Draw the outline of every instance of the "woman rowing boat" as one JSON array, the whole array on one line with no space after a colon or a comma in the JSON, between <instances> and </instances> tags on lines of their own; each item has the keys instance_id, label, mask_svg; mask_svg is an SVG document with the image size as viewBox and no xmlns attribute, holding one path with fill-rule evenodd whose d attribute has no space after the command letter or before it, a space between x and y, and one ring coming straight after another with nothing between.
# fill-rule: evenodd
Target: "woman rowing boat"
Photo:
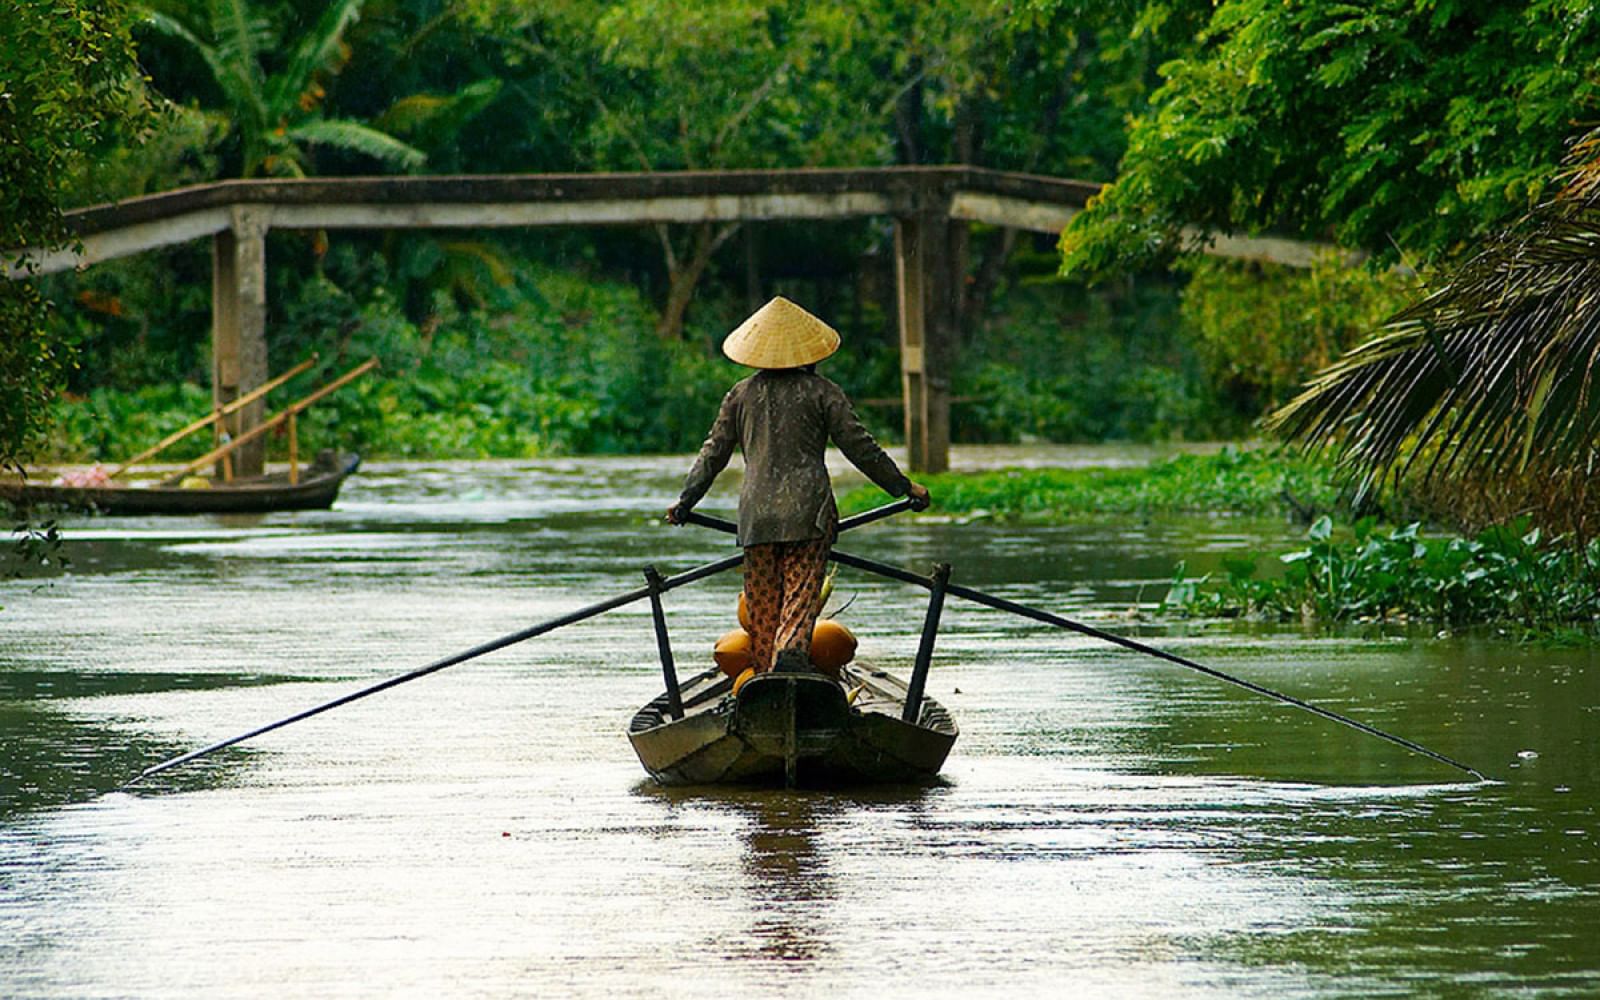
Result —
<instances>
[{"instance_id":1,"label":"woman rowing boat","mask_svg":"<svg viewBox=\"0 0 1600 1000\"><path fill-rule=\"evenodd\" d=\"M892 496L909 496L921 508L931 501L926 488L909 480L859 421L845 393L833 382L815 372L815 365L838 350L841 338L833 328L791 301L777 296L726 337L722 350L732 361L759 370L730 389L686 480L678 502L667 510L667 521L679 525L726 465L736 443L745 457L745 473L739 501L738 542L745 550L745 596L751 621L751 647L754 670L809 669L809 651L826 565L839 518L823 456L830 439L863 474Z\"/></svg>"}]
</instances>

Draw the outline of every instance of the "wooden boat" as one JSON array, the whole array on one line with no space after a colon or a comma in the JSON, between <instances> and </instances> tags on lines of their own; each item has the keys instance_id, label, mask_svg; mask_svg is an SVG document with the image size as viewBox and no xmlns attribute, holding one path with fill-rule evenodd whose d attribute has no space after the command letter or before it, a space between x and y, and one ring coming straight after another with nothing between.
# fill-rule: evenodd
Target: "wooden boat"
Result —
<instances>
[{"instance_id":1,"label":"wooden boat","mask_svg":"<svg viewBox=\"0 0 1600 1000\"><path fill-rule=\"evenodd\" d=\"M931 699L921 697L915 723L902 720L909 685L888 673L853 664L842 669L840 682L818 673L774 671L751 678L734 697L730 680L715 667L686 681L681 688L682 718L674 718L665 692L635 713L628 735L642 764L655 779L665 785L742 784L820 787L855 784L925 783L935 779L957 737L957 728L947 709Z\"/></svg>"},{"instance_id":2,"label":"wooden boat","mask_svg":"<svg viewBox=\"0 0 1600 1000\"><path fill-rule=\"evenodd\" d=\"M14 506L87 511L118 515L154 515L220 513L259 513L284 510L326 509L332 505L345 479L357 470L360 460L355 454L337 455L330 451L319 454L316 462L299 473L298 482L290 483L288 472L212 483L209 487L189 488L166 485L141 486L133 485L74 486L9 482L0 484L0 500Z\"/></svg>"},{"instance_id":3,"label":"wooden boat","mask_svg":"<svg viewBox=\"0 0 1600 1000\"><path fill-rule=\"evenodd\" d=\"M0 482L0 502L19 508L37 507L119 514L260 513L283 510L326 509L332 505L344 480L359 467L358 455L339 455L325 448L307 470L300 467L297 427L298 416L316 402L378 366L377 359L369 359L272 416L232 436L221 433L222 420L259 401L297 375L311 369L318 358L313 355L296 366L173 433L151 447L109 471L99 482L81 485L36 484L25 481ZM219 435L219 445L183 466L174 475L156 485L123 485L112 481L133 467L148 462L178 442L210 426ZM282 427L288 442L288 472L244 477L233 476L233 455L240 447ZM189 488L183 486L199 469L220 464L223 478Z\"/></svg>"}]
</instances>

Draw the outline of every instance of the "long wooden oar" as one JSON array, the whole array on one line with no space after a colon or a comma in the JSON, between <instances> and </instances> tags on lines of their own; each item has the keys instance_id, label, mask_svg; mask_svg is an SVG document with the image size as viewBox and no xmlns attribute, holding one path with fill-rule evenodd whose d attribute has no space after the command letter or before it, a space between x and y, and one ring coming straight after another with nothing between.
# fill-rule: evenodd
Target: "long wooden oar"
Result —
<instances>
[{"instance_id":1,"label":"long wooden oar","mask_svg":"<svg viewBox=\"0 0 1600 1000\"><path fill-rule=\"evenodd\" d=\"M378 358L371 358L281 411L202 456L188 463L163 481L163 485L176 485L192 472L231 454L245 444L275 429L281 424L293 419L311 405L369 371L379 366Z\"/></svg>"},{"instance_id":2,"label":"long wooden oar","mask_svg":"<svg viewBox=\"0 0 1600 1000\"><path fill-rule=\"evenodd\" d=\"M1111 643L1194 670L1223 681L1294 706L1311 713L1387 741L1472 775L1480 781L1488 780L1479 770L1412 741L1295 697L1203 665L1173 653L1038 609L953 583L947 583L944 590L947 594ZM835 550L830 553L830 559L841 564L930 589L935 585L932 578L872 560ZM691 513L689 520L724 532L736 530L732 524L724 520Z\"/></svg>"},{"instance_id":3,"label":"long wooden oar","mask_svg":"<svg viewBox=\"0 0 1600 1000\"><path fill-rule=\"evenodd\" d=\"M945 593L999 610L1007 611L1032 620L1099 639L1179 665L1301 709L1321 717L1379 738L1467 773L1481 781L1488 780L1479 770L1410 740L1295 697L1203 665L1176 654L1048 612L953 583L946 583ZM902 569L834 550L830 557L839 563L932 589L933 580Z\"/></svg>"},{"instance_id":4,"label":"long wooden oar","mask_svg":"<svg viewBox=\"0 0 1600 1000\"><path fill-rule=\"evenodd\" d=\"M146 769L121 787L128 787L154 775L272 731L509 646L647 598L651 592L649 587L642 587L609 599L506 635L273 722L191 752L170 759ZM739 565L745 557L741 554L722 559L661 581L660 590L670 590L699 580Z\"/></svg>"}]
</instances>

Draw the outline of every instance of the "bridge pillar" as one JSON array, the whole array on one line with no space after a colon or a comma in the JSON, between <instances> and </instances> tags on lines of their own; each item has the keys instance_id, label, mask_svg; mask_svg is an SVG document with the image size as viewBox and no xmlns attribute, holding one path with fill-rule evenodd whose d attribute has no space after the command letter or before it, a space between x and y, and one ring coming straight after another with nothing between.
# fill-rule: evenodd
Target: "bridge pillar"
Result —
<instances>
[{"instance_id":1,"label":"bridge pillar","mask_svg":"<svg viewBox=\"0 0 1600 1000\"><path fill-rule=\"evenodd\" d=\"M954 352L956 290L952 280L952 246L958 224L950 221L946 211L898 217L895 230L897 293L905 432L910 470L935 474L949 467L950 420L950 375Z\"/></svg>"},{"instance_id":2,"label":"bridge pillar","mask_svg":"<svg viewBox=\"0 0 1600 1000\"><path fill-rule=\"evenodd\" d=\"M265 332L266 304L266 270L265 237L269 222L265 211L247 206L231 207L231 228L213 236L213 317L212 364L214 405L220 407L266 382L268 374ZM236 476L258 475L264 471L265 437L246 443L231 454L232 473ZM234 437L261 424L265 402L257 400L224 419L218 432ZM223 462L218 463L217 476L223 476Z\"/></svg>"}]
</instances>

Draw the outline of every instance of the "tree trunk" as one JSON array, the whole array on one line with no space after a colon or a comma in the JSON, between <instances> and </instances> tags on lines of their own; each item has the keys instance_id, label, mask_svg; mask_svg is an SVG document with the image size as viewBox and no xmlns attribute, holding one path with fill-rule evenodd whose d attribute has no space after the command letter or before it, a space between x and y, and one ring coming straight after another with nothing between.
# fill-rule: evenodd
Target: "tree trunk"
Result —
<instances>
[{"instance_id":1,"label":"tree trunk","mask_svg":"<svg viewBox=\"0 0 1600 1000\"><path fill-rule=\"evenodd\" d=\"M920 82L908 88L895 103L894 118L899 149L899 162L910 165L921 163L921 153L918 135L920 129L922 90Z\"/></svg>"},{"instance_id":2,"label":"tree trunk","mask_svg":"<svg viewBox=\"0 0 1600 1000\"><path fill-rule=\"evenodd\" d=\"M752 225L747 225L744 232L745 268L745 277L747 309L752 314L763 305L762 284L760 274L759 249L757 242L758 228Z\"/></svg>"},{"instance_id":3,"label":"tree trunk","mask_svg":"<svg viewBox=\"0 0 1600 1000\"><path fill-rule=\"evenodd\" d=\"M667 255L668 283L667 297L656 330L657 334L664 339L682 339L686 312L698 284L715 252L725 240L738 230L740 223L730 223L720 231L714 231L712 222L695 223L691 231L689 253L686 259Z\"/></svg>"},{"instance_id":4,"label":"tree trunk","mask_svg":"<svg viewBox=\"0 0 1600 1000\"><path fill-rule=\"evenodd\" d=\"M962 300L960 330L975 330L1004 271L1007 262L1018 240L1018 230L1002 227L988 233L982 259Z\"/></svg>"}]
</instances>

